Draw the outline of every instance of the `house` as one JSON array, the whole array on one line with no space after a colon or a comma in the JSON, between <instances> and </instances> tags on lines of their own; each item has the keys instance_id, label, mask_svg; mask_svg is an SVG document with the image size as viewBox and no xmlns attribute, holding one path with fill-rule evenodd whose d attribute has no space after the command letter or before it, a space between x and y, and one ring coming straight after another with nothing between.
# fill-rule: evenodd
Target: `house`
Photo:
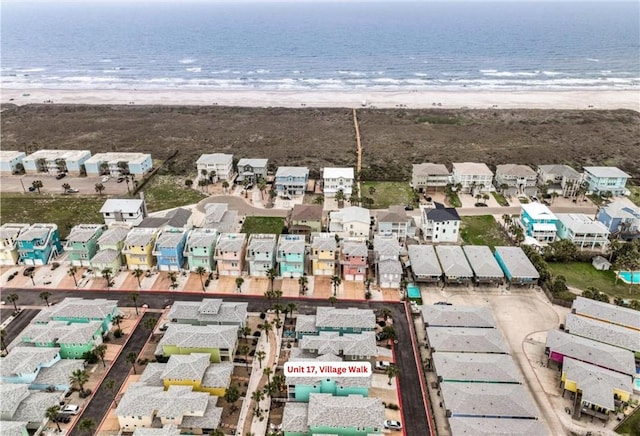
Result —
<instances>
[{"instance_id":1,"label":"house","mask_svg":"<svg viewBox=\"0 0 640 436\"><path fill-rule=\"evenodd\" d=\"M275 269L276 258L277 234L251 234L249 238L246 254L246 263L248 267L249 276L263 277L267 277L269 270Z\"/></svg>"},{"instance_id":2,"label":"house","mask_svg":"<svg viewBox=\"0 0 640 436\"><path fill-rule=\"evenodd\" d=\"M173 228L170 228L161 232L156 240L152 255L156 257L158 270L163 271L181 271L185 259L184 250L187 238L187 231Z\"/></svg>"},{"instance_id":3,"label":"house","mask_svg":"<svg viewBox=\"0 0 640 436\"><path fill-rule=\"evenodd\" d=\"M320 233L322 230L323 205L308 205L304 204L300 205L296 204L288 214L287 219L287 225L290 234L302 234L309 240L311 233Z\"/></svg>"},{"instance_id":4,"label":"house","mask_svg":"<svg viewBox=\"0 0 640 436\"><path fill-rule=\"evenodd\" d=\"M277 260L279 264L280 272L280 276L285 277L297 278L302 276L305 271L305 261L306 245L304 235L291 235L283 234L279 236L277 251Z\"/></svg>"},{"instance_id":5,"label":"house","mask_svg":"<svg viewBox=\"0 0 640 436\"><path fill-rule=\"evenodd\" d=\"M19 259L18 244L17 242L18 238L21 234L29 229L30 225L28 224L5 223L0 226L0 265L12 266L17 264Z\"/></svg>"},{"instance_id":6,"label":"house","mask_svg":"<svg viewBox=\"0 0 640 436\"><path fill-rule=\"evenodd\" d=\"M338 258L338 244L334 235L327 233L322 233L315 236L311 243L311 257L312 274L319 276L333 276L336 272L336 266Z\"/></svg>"},{"instance_id":7,"label":"house","mask_svg":"<svg viewBox=\"0 0 640 436\"><path fill-rule=\"evenodd\" d=\"M632 176L615 167L589 167L583 167L584 173L583 179L587 187L587 191L596 194L600 194L607 193L613 196L620 196L629 195L629 191L626 187L626 183Z\"/></svg>"},{"instance_id":8,"label":"house","mask_svg":"<svg viewBox=\"0 0 640 436\"><path fill-rule=\"evenodd\" d=\"M47 422L46 411L49 407L59 404L60 398L60 392L46 392L29 390L27 384L14 384L0 383L0 396L3 400L0 410L0 426L3 436L34 434L41 434L45 423ZM25 432L26 428L30 432Z\"/></svg>"},{"instance_id":9,"label":"house","mask_svg":"<svg viewBox=\"0 0 640 436\"><path fill-rule=\"evenodd\" d=\"M355 241L351 240L344 240L340 253L340 263L342 267L342 278L347 281L359 281L364 282L367 274L367 269L368 249L366 243L362 240Z\"/></svg>"},{"instance_id":10,"label":"house","mask_svg":"<svg viewBox=\"0 0 640 436\"><path fill-rule=\"evenodd\" d=\"M201 267L207 272L212 272L216 270L216 265L214 261L215 246L220 234L215 228L197 228L189 232L185 246L184 254L188 260L188 267L190 271L195 272Z\"/></svg>"},{"instance_id":11,"label":"house","mask_svg":"<svg viewBox=\"0 0 640 436\"><path fill-rule=\"evenodd\" d=\"M316 307L316 315L298 315L295 331L298 339L305 335L317 335L322 332L336 332L340 335L349 334L354 334L362 332L374 332L376 318L372 309L364 309L352 308L340 309L332 307Z\"/></svg>"},{"instance_id":12,"label":"house","mask_svg":"<svg viewBox=\"0 0 640 436\"><path fill-rule=\"evenodd\" d=\"M205 205L205 216L203 222L201 223L201 227L217 229L216 230L221 233L233 233L239 230L239 226L238 211L234 210L228 210L228 203L209 203Z\"/></svg>"},{"instance_id":13,"label":"house","mask_svg":"<svg viewBox=\"0 0 640 436\"><path fill-rule=\"evenodd\" d=\"M125 263L122 252L126 238L130 230L129 226L117 225L111 225L113 226L104 231L98 240L98 250L94 256L90 259L90 267L97 271L101 271L105 269L109 269L114 272L119 271Z\"/></svg>"},{"instance_id":14,"label":"house","mask_svg":"<svg viewBox=\"0 0 640 436\"><path fill-rule=\"evenodd\" d=\"M403 269L402 270L402 265L398 259L385 259L377 262L377 273L378 283L381 288L388 288L399 289L401 285Z\"/></svg>"},{"instance_id":15,"label":"house","mask_svg":"<svg viewBox=\"0 0 640 436\"><path fill-rule=\"evenodd\" d=\"M342 191L344 199L348 199L352 194L353 185L355 177L354 176L354 168L331 168L325 167L323 170L323 193L326 198L331 198L335 197L338 191Z\"/></svg>"},{"instance_id":16,"label":"house","mask_svg":"<svg viewBox=\"0 0 640 436\"><path fill-rule=\"evenodd\" d=\"M331 211L329 214L329 232L337 234L341 238L347 238L360 237L364 239L369 239L371 222L370 210L356 206L351 206L337 211Z\"/></svg>"},{"instance_id":17,"label":"house","mask_svg":"<svg viewBox=\"0 0 640 436\"><path fill-rule=\"evenodd\" d=\"M345 360L368 360L378 355L375 333L371 331L368 331L357 334L346 333L342 335L338 332L321 331L316 335L303 335L299 341L299 348L313 354L333 354L341 357Z\"/></svg>"},{"instance_id":18,"label":"house","mask_svg":"<svg viewBox=\"0 0 640 436\"><path fill-rule=\"evenodd\" d=\"M117 222L124 223L134 226L138 226L147 215L146 205L144 200L140 199L107 199L99 211L103 215L105 224L110 225Z\"/></svg>"},{"instance_id":19,"label":"house","mask_svg":"<svg viewBox=\"0 0 640 436\"><path fill-rule=\"evenodd\" d=\"M579 249L600 250L604 250L609 244L609 231L605 225L591 218L584 214L560 214L556 214L557 220L556 224L557 230L557 238L564 240L569 240L575 244Z\"/></svg>"},{"instance_id":20,"label":"house","mask_svg":"<svg viewBox=\"0 0 640 436\"><path fill-rule=\"evenodd\" d=\"M19 173L24 170L24 166L22 162L27 155L23 152L7 150L0 150L0 175L10 175Z\"/></svg>"},{"instance_id":21,"label":"house","mask_svg":"<svg viewBox=\"0 0 640 436\"><path fill-rule=\"evenodd\" d=\"M545 427L541 420L521 419L489 418L484 417L480 418L474 417L452 417L448 419L449 426L453 435L464 435L487 436L503 435L518 436L548 436L549 432Z\"/></svg>"},{"instance_id":22,"label":"house","mask_svg":"<svg viewBox=\"0 0 640 436\"><path fill-rule=\"evenodd\" d=\"M278 167L275 177L274 187L279 197L304 195L309 175L309 171L307 167Z\"/></svg>"},{"instance_id":23,"label":"house","mask_svg":"<svg viewBox=\"0 0 640 436\"><path fill-rule=\"evenodd\" d=\"M233 155L220 153L216 153L212 154L204 154L200 156L196 162L198 177L203 177L209 180L210 182L215 183L219 180L226 181L231 183L234 174L233 165Z\"/></svg>"},{"instance_id":24,"label":"house","mask_svg":"<svg viewBox=\"0 0 640 436\"><path fill-rule=\"evenodd\" d=\"M461 220L455 208L448 208L439 203L435 202L433 207L420 206L422 221L422 233L424 240L435 243L444 242L458 242L460 224Z\"/></svg>"},{"instance_id":25,"label":"house","mask_svg":"<svg viewBox=\"0 0 640 436\"><path fill-rule=\"evenodd\" d=\"M0 358L0 382L7 383L32 384L35 380L39 373L44 368L51 367L60 361L60 349L52 347L50 348L32 347L13 347L7 356Z\"/></svg>"},{"instance_id":26,"label":"house","mask_svg":"<svg viewBox=\"0 0 640 436\"><path fill-rule=\"evenodd\" d=\"M406 213L403 206L390 206L388 211L383 211L377 214L376 219L376 234L383 236L393 236L400 242L404 242L408 236L411 237L415 237L415 223L412 217L409 217Z\"/></svg>"},{"instance_id":27,"label":"house","mask_svg":"<svg viewBox=\"0 0 640 436\"><path fill-rule=\"evenodd\" d=\"M90 266L90 261L98 251L98 241L107 226L96 224L79 224L72 228L67 238L66 249L70 263L74 266Z\"/></svg>"},{"instance_id":28,"label":"house","mask_svg":"<svg viewBox=\"0 0 640 436\"><path fill-rule=\"evenodd\" d=\"M261 180L266 180L267 176L268 159L254 159L242 158L237 162L238 175L236 179L236 183L242 183L246 180L256 185Z\"/></svg>"},{"instance_id":29,"label":"house","mask_svg":"<svg viewBox=\"0 0 640 436\"><path fill-rule=\"evenodd\" d=\"M408 247L409 265L411 269L413 280L416 282L427 282L434 283L439 282L442 276L442 270L438 261L433 245L409 245Z\"/></svg>"},{"instance_id":30,"label":"house","mask_svg":"<svg viewBox=\"0 0 640 436\"><path fill-rule=\"evenodd\" d=\"M538 411L527 387L520 384L490 383L460 383L446 382L440 384L443 402L443 407L448 417L456 417L501 418L525 420L538 420Z\"/></svg>"},{"instance_id":31,"label":"house","mask_svg":"<svg viewBox=\"0 0 640 436\"><path fill-rule=\"evenodd\" d=\"M521 195L529 196L537 194L537 173L528 166L515 164L506 164L504 165L497 165L494 182L496 187L501 190L503 194L516 196Z\"/></svg>"},{"instance_id":32,"label":"house","mask_svg":"<svg viewBox=\"0 0 640 436\"><path fill-rule=\"evenodd\" d=\"M3 431L3 434L7 436L29 436L29 433L27 429L27 422L21 422L0 420L0 427Z\"/></svg>"},{"instance_id":33,"label":"house","mask_svg":"<svg viewBox=\"0 0 640 436\"><path fill-rule=\"evenodd\" d=\"M474 275L461 247L456 245L446 246L439 245L439 246L434 247L441 266L445 283L451 284L469 284L473 279Z\"/></svg>"},{"instance_id":34,"label":"house","mask_svg":"<svg viewBox=\"0 0 640 436\"><path fill-rule=\"evenodd\" d=\"M46 265L63 252L63 247L60 241L57 224L32 224L29 228L18 235L16 240L19 258L19 263L25 265Z\"/></svg>"},{"instance_id":35,"label":"house","mask_svg":"<svg viewBox=\"0 0 640 436\"><path fill-rule=\"evenodd\" d=\"M48 367L41 367L35 379L30 385L30 389L35 390L45 391L53 389L56 391L67 392L73 388L70 378L74 371L85 369L84 361L79 359L72 360L61 360ZM32 349L31 347L19 347L21 348Z\"/></svg>"},{"instance_id":36,"label":"house","mask_svg":"<svg viewBox=\"0 0 640 436\"><path fill-rule=\"evenodd\" d=\"M177 354L205 353L209 355L211 362L233 361L237 346L238 340L238 327L235 325L197 325L170 323L168 327L156 348L155 355L160 359L168 357Z\"/></svg>"},{"instance_id":37,"label":"house","mask_svg":"<svg viewBox=\"0 0 640 436\"><path fill-rule=\"evenodd\" d=\"M626 202L620 200L616 200L608 204L601 206L598 211L596 217L598 221L606 226L612 235L627 240L635 238L640 238L640 207L635 206Z\"/></svg>"},{"instance_id":38,"label":"house","mask_svg":"<svg viewBox=\"0 0 640 436\"><path fill-rule=\"evenodd\" d=\"M373 244L373 249L375 261L388 260L396 260L400 257L401 248L396 238L391 236L374 235Z\"/></svg>"},{"instance_id":39,"label":"house","mask_svg":"<svg viewBox=\"0 0 640 436\"><path fill-rule=\"evenodd\" d=\"M471 328L496 328L496 323L489 308L484 306L478 307L471 306L443 305L424 305L422 308L422 317L425 327L448 327Z\"/></svg>"},{"instance_id":40,"label":"house","mask_svg":"<svg viewBox=\"0 0 640 436\"><path fill-rule=\"evenodd\" d=\"M158 229L152 228L133 228L128 234L125 240L122 252L126 257L127 269L132 270L140 269L143 270L149 270L155 265L155 258L153 255L153 250L158 232Z\"/></svg>"},{"instance_id":41,"label":"house","mask_svg":"<svg viewBox=\"0 0 640 436\"><path fill-rule=\"evenodd\" d=\"M494 284L492 283L502 284L504 278L504 274L500 266L497 262L488 246L465 245L462 248L467 259L474 273L474 281L476 284L487 283Z\"/></svg>"},{"instance_id":42,"label":"house","mask_svg":"<svg viewBox=\"0 0 640 436\"><path fill-rule=\"evenodd\" d=\"M437 352L432 354L431 364L436 375L441 382L464 383L489 383L520 384L521 375L511 355L502 354L464 353Z\"/></svg>"},{"instance_id":43,"label":"house","mask_svg":"<svg viewBox=\"0 0 640 436\"><path fill-rule=\"evenodd\" d=\"M521 285L526 284L532 285L536 283L540 276L534 266L520 247L494 247L494 257L502 269L508 282Z\"/></svg>"},{"instance_id":44,"label":"house","mask_svg":"<svg viewBox=\"0 0 640 436\"><path fill-rule=\"evenodd\" d=\"M217 264L217 274L225 276L240 276L244 268L244 264L247 241L247 235L242 233L222 233L219 238L215 248L215 253L214 258Z\"/></svg>"},{"instance_id":45,"label":"house","mask_svg":"<svg viewBox=\"0 0 640 436\"><path fill-rule=\"evenodd\" d=\"M549 209L546 205L536 202L521 205L521 214L519 223L525 232L526 236L531 237L540 242L552 242L556 240L557 228L557 218Z\"/></svg>"},{"instance_id":46,"label":"house","mask_svg":"<svg viewBox=\"0 0 640 436\"><path fill-rule=\"evenodd\" d=\"M308 402L310 394L315 393L329 394L335 397L353 395L360 395L367 398L372 381L372 374L370 373L366 376L351 377L347 376L333 377L328 377L324 375L294 374L286 374L287 396L289 400L300 402ZM306 354L298 348L291 349L291 354L288 361L298 363L302 365L309 364L321 365L327 363L331 363L340 362L342 359L338 356L331 354L327 354L316 356Z\"/></svg>"},{"instance_id":47,"label":"house","mask_svg":"<svg viewBox=\"0 0 640 436\"><path fill-rule=\"evenodd\" d=\"M173 385L166 390L161 386L151 386L140 383L132 383L128 388L120 400L115 411L122 432L131 432L140 428L149 428L159 425L165 428L170 425L181 429L180 433L185 432L189 434L209 434L219 427L222 415L222 408L216 406L218 398L207 393L194 391L192 386L185 386Z\"/></svg>"},{"instance_id":48,"label":"house","mask_svg":"<svg viewBox=\"0 0 640 436\"><path fill-rule=\"evenodd\" d=\"M575 335L629 350L633 352L640 352L640 332L632 329L570 313L566 317L564 325L564 331Z\"/></svg>"},{"instance_id":49,"label":"house","mask_svg":"<svg viewBox=\"0 0 640 436\"><path fill-rule=\"evenodd\" d=\"M285 436L307 436L323 434L329 434L339 436L368 436L381 433L384 414L384 407L380 399L365 397L358 395L351 395L339 397L321 393L310 393L308 403L294 402L285 403L282 419L282 430Z\"/></svg>"},{"instance_id":50,"label":"house","mask_svg":"<svg viewBox=\"0 0 640 436\"><path fill-rule=\"evenodd\" d=\"M420 192L424 192L429 191L431 187L436 191L440 188L446 187L451 181L451 174L445 165L432 163L422 163L420 164L413 164L412 175L412 180L411 184L412 188Z\"/></svg>"},{"instance_id":51,"label":"house","mask_svg":"<svg viewBox=\"0 0 640 436\"><path fill-rule=\"evenodd\" d=\"M102 324L97 321L91 321L87 323L73 323L65 321L51 321L47 323L33 323L26 327L18 336L20 342L32 345L36 347L43 347L50 348L55 347L59 348L60 356L63 359L83 359L84 354L92 350L97 346L102 344Z\"/></svg>"},{"instance_id":52,"label":"house","mask_svg":"<svg viewBox=\"0 0 640 436\"><path fill-rule=\"evenodd\" d=\"M73 324L85 324L91 322L100 322L103 333L107 333L110 329L114 319L119 313L116 300L98 299L85 299L79 298L67 297L60 302L42 309L32 320L33 324L45 324L51 321L61 321Z\"/></svg>"},{"instance_id":53,"label":"house","mask_svg":"<svg viewBox=\"0 0 640 436\"><path fill-rule=\"evenodd\" d=\"M226 302L220 299L207 298L199 302L193 301L175 301L166 315L166 319L179 324L204 325L234 325L240 328L244 327L246 322L248 303Z\"/></svg>"},{"instance_id":54,"label":"house","mask_svg":"<svg viewBox=\"0 0 640 436\"><path fill-rule=\"evenodd\" d=\"M640 319L637 311L632 309L618 306L578 296L573 302L571 312L581 316L624 327L633 330L640 331Z\"/></svg>"},{"instance_id":55,"label":"house","mask_svg":"<svg viewBox=\"0 0 640 436\"><path fill-rule=\"evenodd\" d=\"M491 191L493 178L493 173L486 164L482 163L462 162L464 163L453 163L452 180L454 185L461 184L461 191L475 195L479 193Z\"/></svg>"},{"instance_id":56,"label":"house","mask_svg":"<svg viewBox=\"0 0 640 436\"><path fill-rule=\"evenodd\" d=\"M27 175L37 175L43 173L49 173L54 174L63 173L67 173L77 176L82 175L85 171L84 163L91 157L91 152L87 150L55 150L43 149L35 152L23 158L22 163Z\"/></svg>"},{"instance_id":57,"label":"house","mask_svg":"<svg viewBox=\"0 0 640 436\"><path fill-rule=\"evenodd\" d=\"M428 345L431 349L432 353L439 352L473 353L509 354L509 348L498 330L494 328L472 328L450 327L426 327Z\"/></svg>"},{"instance_id":58,"label":"house","mask_svg":"<svg viewBox=\"0 0 640 436\"><path fill-rule=\"evenodd\" d=\"M109 175L114 177L118 177L126 175L133 175L141 178L153 168L152 158L150 154L133 152L132 153L118 152L108 152L104 153L97 153L85 161L86 172L87 176L96 176Z\"/></svg>"},{"instance_id":59,"label":"house","mask_svg":"<svg viewBox=\"0 0 640 436\"><path fill-rule=\"evenodd\" d=\"M155 216L151 217L151 216L144 218L138 225L139 228L154 228L181 229L192 229L192 214L191 210L183 208L177 208L171 210L161 217Z\"/></svg>"},{"instance_id":60,"label":"house","mask_svg":"<svg viewBox=\"0 0 640 436\"><path fill-rule=\"evenodd\" d=\"M134 432L133 431L133 436L180 436L181 432L176 426L170 424L164 426L161 428L136 428Z\"/></svg>"},{"instance_id":61,"label":"house","mask_svg":"<svg viewBox=\"0 0 640 436\"><path fill-rule=\"evenodd\" d=\"M582 179L582 175L568 165L539 165L537 173L538 183L547 187L549 193L556 193L566 198L576 196L581 186Z\"/></svg>"},{"instance_id":62,"label":"house","mask_svg":"<svg viewBox=\"0 0 640 436\"><path fill-rule=\"evenodd\" d=\"M592 266L596 269L601 271L605 271L610 269L612 265L608 260L601 256L595 256L592 260Z\"/></svg>"}]
</instances>

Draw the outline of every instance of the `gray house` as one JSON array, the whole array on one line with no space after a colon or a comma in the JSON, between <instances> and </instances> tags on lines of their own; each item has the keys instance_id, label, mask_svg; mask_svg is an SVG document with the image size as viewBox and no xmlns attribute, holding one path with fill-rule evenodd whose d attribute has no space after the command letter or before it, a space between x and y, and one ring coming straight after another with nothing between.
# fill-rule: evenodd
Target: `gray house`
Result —
<instances>
[{"instance_id":1,"label":"gray house","mask_svg":"<svg viewBox=\"0 0 640 436\"><path fill-rule=\"evenodd\" d=\"M247 178L251 183L256 183L262 179L266 180L267 174L268 159L251 159L243 158L238 161L237 168L238 175L236 179L236 183L243 183Z\"/></svg>"}]
</instances>

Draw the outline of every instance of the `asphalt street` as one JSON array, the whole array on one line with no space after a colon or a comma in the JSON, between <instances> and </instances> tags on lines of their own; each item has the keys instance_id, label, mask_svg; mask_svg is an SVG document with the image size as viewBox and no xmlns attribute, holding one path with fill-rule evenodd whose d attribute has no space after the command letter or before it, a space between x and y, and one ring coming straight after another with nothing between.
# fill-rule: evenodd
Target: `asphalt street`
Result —
<instances>
[{"instance_id":1,"label":"asphalt street","mask_svg":"<svg viewBox=\"0 0 640 436\"><path fill-rule=\"evenodd\" d=\"M5 338L5 342L7 346L13 342L21 331L26 327L39 311L40 310L34 309L23 309L20 314L9 323L5 329L7 335ZM2 320L6 319L5 316L10 316L13 311L12 310L7 313L3 309L2 314Z\"/></svg>"}]
</instances>

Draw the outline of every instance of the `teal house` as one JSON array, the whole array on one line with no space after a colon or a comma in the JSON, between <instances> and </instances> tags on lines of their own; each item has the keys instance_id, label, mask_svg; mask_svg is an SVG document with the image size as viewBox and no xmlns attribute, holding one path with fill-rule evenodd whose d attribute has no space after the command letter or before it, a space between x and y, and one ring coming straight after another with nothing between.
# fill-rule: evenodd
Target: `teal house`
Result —
<instances>
[{"instance_id":1,"label":"teal house","mask_svg":"<svg viewBox=\"0 0 640 436\"><path fill-rule=\"evenodd\" d=\"M293 278L299 278L305 273L305 258L306 244L304 235L298 235L282 234L279 239L277 250L277 260L280 265L280 274L282 277Z\"/></svg>"},{"instance_id":2,"label":"teal house","mask_svg":"<svg viewBox=\"0 0 640 436\"><path fill-rule=\"evenodd\" d=\"M78 266L90 266L90 261L95 255L98 250L98 241L107 226L96 224L80 224L73 227L67 239L66 249L71 265Z\"/></svg>"},{"instance_id":3,"label":"teal house","mask_svg":"<svg viewBox=\"0 0 640 436\"><path fill-rule=\"evenodd\" d=\"M60 239L58 229L56 224L33 224L29 229L20 234L17 239L17 243L19 256L19 263L26 265L43 265L47 264L64 251Z\"/></svg>"},{"instance_id":4,"label":"teal house","mask_svg":"<svg viewBox=\"0 0 640 436\"><path fill-rule=\"evenodd\" d=\"M25 328L19 336L21 342L30 344L36 347L44 347L49 348L58 347L61 359L82 359L85 352L91 351L96 346L102 344L102 326L100 322L94 321L86 323L71 323L63 321L49 321L51 322L40 324L32 324Z\"/></svg>"},{"instance_id":5,"label":"teal house","mask_svg":"<svg viewBox=\"0 0 640 436\"><path fill-rule=\"evenodd\" d=\"M385 413L384 406L379 398L369 398L358 395L339 396L331 396L330 394L312 393L309 397L309 403L293 402L285 403L282 421L282 431L285 436L335 435L342 436L367 436L381 433Z\"/></svg>"},{"instance_id":6,"label":"teal house","mask_svg":"<svg viewBox=\"0 0 640 436\"><path fill-rule=\"evenodd\" d=\"M46 324L52 321L62 321L71 324L85 324L91 322L97 322L100 324L102 333L108 332L115 316L119 314L116 300L96 299L66 298L54 306L49 306L38 313L32 320L32 324Z\"/></svg>"},{"instance_id":7,"label":"teal house","mask_svg":"<svg viewBox=\"0 0 640 436\"><path fill-rule=\"evenodd\" d=\"M317 335L321 332L338 332L341 336L344 334L355 334L375 330L376 317L372 309L368 309L348 308L342 309L330 307L318 307L316 310L316 315L298 315L295 330L298 341L305 335Z\"/></svg>"},{"instance_id":8,"label":"teal house","mask_svg":"<svg viewBox=\"0 0 640 436\"><path fill-rule=\"evenodd\" d=\"M198 228L190 231L188 235L185 247L184 254L187 258L189 271L196 271L199 267L203 267L208 272L214 272L216 269L216 264L214 258L216 243L220 234L216 229L210 228Z\"/></svg>"}]
</instances>

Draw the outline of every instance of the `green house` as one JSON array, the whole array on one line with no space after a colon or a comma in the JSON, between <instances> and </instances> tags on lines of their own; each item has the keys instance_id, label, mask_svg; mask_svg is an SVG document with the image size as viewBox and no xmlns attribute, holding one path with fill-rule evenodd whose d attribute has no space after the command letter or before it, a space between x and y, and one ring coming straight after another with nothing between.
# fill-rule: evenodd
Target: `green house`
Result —
<instances>
[{"instance_id":1,"label":"green house","mask_svg":"<svg viewBox=\"0 0 640 436\"><path fill-rule=\"evenodd\" d=\"M67 243L65 248L68 253L68 257L72 265L77 266L90 266L90 261L95 255L98 250L98 240L107 226L95 224L80 224L73 227L67 239Z\"/></svg>"},{"instance_id":2,"label":"green house","mask_svg":"<svg viewBox=\"0 0 640 436\"><path fill-rule=\"evenodd\" d=\"M102 332L105 333L109 331L114 317L119 314L116 300L96 299L66 298L54 306L50 306L44 309L33 318L32 323L37 324L45 324L51 321L63 321L71 324L97 322L101 323Z\"/></svg>"},{"instance_id":3,"label":"green house","mask_svg":"<svg viewBox=\"0 0 640 436\"><path fill-rule=\"evenodd\" d=\"M123 246L130 229L127 225L113 225L103 233L98 241L98 250L95 255L91 258L90 267L96 271L101 271L107 268L114 272L118 272L125 263L124 257L122 253Z\"/></svg>"},{"instance_id":4,"label":"green house","mask_svg":"<svg viewBox=\"0 0 640 436\"><path fill-rule=\"evenodd\" d=\"M102 344L102 326L100 322L96 321L85 323L70 323L62 321L51 321L47 323L31 324L24 330L19 337L21 342L30 344L37 347L58 347L60 351L60 357L63 359L79 359L83 358L84 353L90 351L98 345Z\"/></svg>"},{"instance_id":5,"label":"green house","mask_svg":"<svg viewBox=\"0 0 640 436\"><path fill-rule=\"evenodd\" d=\"M376 318L373 310L369 309L348 308L344 309L329 307L318 307L316 310L316 315L298 315L295 332L298 339L301 339L303 335L317 335L321 332L338 332L340 335L347 334L359 333L367 331L374 331Z\"/></svg>"},{"instance_id":6,"label":"green house","mask_svg":"<svg viewBox=\"0 0 640 436\"><path fill-rule=\"evenodd\" d=\"M218 363L222 361L232 361L235 354L238 342L238 327L234 325L208 325L200 326L185 324L170 324L157 346L155 353L159 361L166 361L171 355L179 354L205 353L210 355L211 362Z\"/></svg>"},{"instance_id":7,"label":"green house","mask_svg":"<svg viewBox=\"0 0 640 436\"><path fill-rule=\"evenodd\" d=\"M208 228L198 228L190 231L187 240L184 251L184 255L188 258L188 269L195 272L199 267L203 267L208 272L212 272L216 270L216 264L214 259L215 249L215 245L220 235L216 229Z\"/></svg>"}]
</instances>

